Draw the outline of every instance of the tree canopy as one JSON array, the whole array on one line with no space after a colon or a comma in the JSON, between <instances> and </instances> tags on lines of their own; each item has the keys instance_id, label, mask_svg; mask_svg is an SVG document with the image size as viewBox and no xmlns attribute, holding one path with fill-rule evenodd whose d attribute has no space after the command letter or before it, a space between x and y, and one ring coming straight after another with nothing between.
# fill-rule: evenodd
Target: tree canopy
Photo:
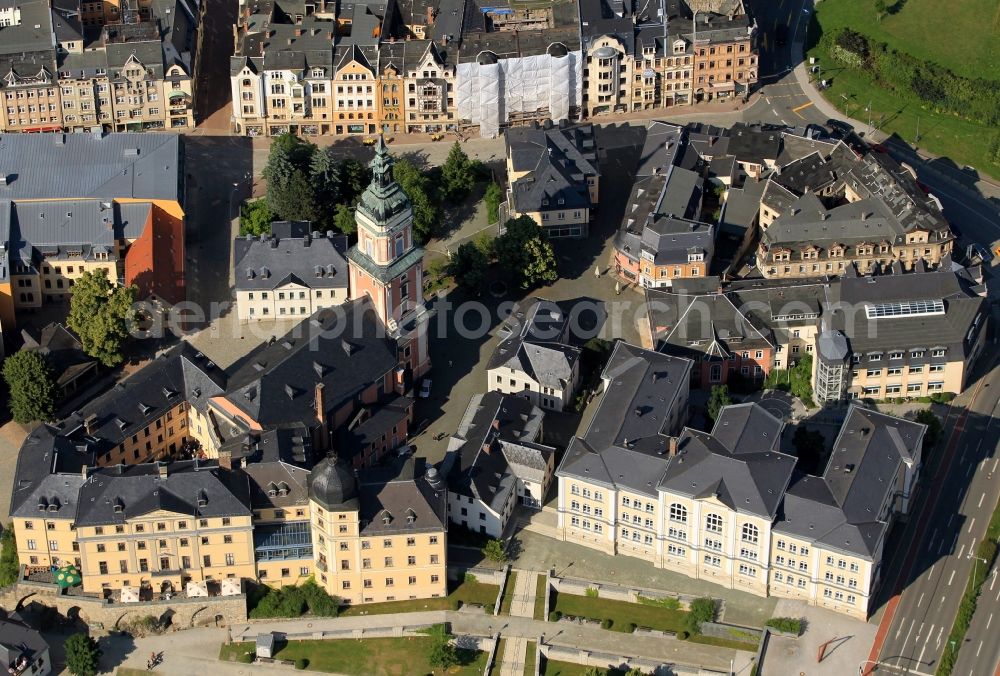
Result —
<instances>
[{"instance_id":1,"label":"tree canopy","mask_svg":"<svg viewBox=\"0 0 1000 676\"><path fill-rule=\"evenodd\" d=\"M723 384L713 386L711 390L710 397L707 407L707 412L708 416L713 422L717 419L718 415L722 408L732 403L727 386Z\"/></svg>"},{"instance_id":2,"label":"tree canopy","mask_svg":"<svg viewBox=\"0 0 1000 676\"><path fill-rule=\"evenodd\" d=\"M98 673L101 651L96 641L88 635L81 633L72 634L64 643L66 658L66 664L69 671L76 676L94 676Z\"/></svg>"},{"instance_id":3,"label":"tree canopy","mask_svg":"<svg viewBox=\"0 0 1000 676\"><path fill-rule=\"evenodd\" d=\"M482 551L486 559L498 563L504 563L507 559L507 554L506 549L502 540L494 538L487 542Z\"/></svg>"},{"instance_id":4,"label":"tree canopy","mask_svg":"<svg viewBox=\"0 0 1000 676\"><path fill-rule=\"evenodd\" d=\"M414 237L417 242L422 244L435 235L442 220L441 208L436 195L434 186L428 176L407 159L397 159L393 168L393 175L409 198L412 206L413 214L413 227Z\"/></svg>"},{"instance_id":5,"label":"tree canopy","mask_svg":"<svg viewBox=\"0 0 1000 676\"><path fill-rule=\"evenodd\" d=\"M114 286L108 278L106 270L85 272L77 281L72 290L68 325L79 337L84 351L106 366L115 366L123 361L122 347L129 334L129 328L135 317L135 312L132 306L135 301L136 287Z\"/></svg>"},{"instance_id":6,"label":"tree canopy","mask_svg":"<svg viewBox=\"0 0 1000 676\"><path fill-rule=\"evenodd\" d=\"M501 268L514 277L521 288L526 289L538 283L554 281L558 276L555 254L539 225L529 215L507 220L504 234L497 238L495 245L495 252Z\"/></svg>"},{"instance_id":7,"label":"tree canopy","mask_svg":"<svg viewBox=\"0 0 1000 676\"><path fill-rule=\"evenodd\" d=\"M448 274L454 277L457 284L467 292L477 294L481 292L486 282L486 270L489 262L485 254L472 242L467 242L459 246L449 261L447 269Z\"/></svg>"},{"instance_id":8,"label":"tree canopy","mask_svg":"<svg viewBox=\"0 0 1000 676\"><path fill-rule=\"evenodd\" d=\"M467 197L476 181L475 168L457 140L450 150L445 162L442 166L441 186L442 196L450 202L457 202Z\"/></svg>"},{"instance_id":9,"label":"tree canopy","mask_svg":"<svg viewBox=\"0 0 1000 676\"><path fill-rule=\"evenodd\" d=\"M3 376L8 386L10 395L9 405L14 421L21 423L51 420L54 414L57 391L52 374L52 369L45 356L35 351L21 350L8 357L3 364Z\"/></svg>"},{"instance_id":10,"label":"tree canopy","mask_svg":"<svg viewBox=\"0 0 1000 676\"><path fill-rule=\"evenodd\" d=\"M926 425L927 429L924 435L922 449L927 450L933 448L941 436L942 430L942 424L940 418L929 408L918 412L915 417L916 422Z\"/></svg>"},{"instance_id":11,"label":"tree canopy","mask_svg":"<svg viewBox=\"0 0 1000 676\"><path fill-rule=\"evenodd\" d=\"M266 199L259 199L246 202L241 206L241 212L240 235L246 235L248 234L256 236L263 234L270 234L271 228L271 223L275 220L275 216L273 212L270 208Z\"/></svg>"}]
</instances>

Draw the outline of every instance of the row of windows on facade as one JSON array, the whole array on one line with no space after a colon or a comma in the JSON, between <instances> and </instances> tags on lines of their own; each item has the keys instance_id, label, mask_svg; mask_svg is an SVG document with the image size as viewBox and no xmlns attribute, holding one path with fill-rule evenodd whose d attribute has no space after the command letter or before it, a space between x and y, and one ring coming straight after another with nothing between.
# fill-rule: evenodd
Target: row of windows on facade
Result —
<instances>
[{"instance_id":1,"label":"row of windows on facade","mask_svg":"<svg viewBox=\"0 0 1000 676\"><path fill-rule=\"evenodd\" d=\"M867 356L868 362L881 361L883 353L879 352L871 352L866 355L858 354L852 355L852 360L855 364L860 363L863 357ZM925 350L920 348L912 348L909 352L912 359L924 358ZM904 350L895 350L888 353L888 360L898 360L904 358ZM931 351L931 357L942 357L946 355L946 348L936 348Z\"/></svg>"},{"instance_id":2,"label":"row of windows on facade","mask_svg":"<svg viewBox=\"0 0 1000 676\"><path fill-rule=\"evenodd\" d=\"M298 299L305 299L307 292L305 291L300 291L296 292L277 292L277 300L286 300L286 293L287 293L287 299L292 300L296 299L296 293ZM269 292L260 292L260 300L269 300ZM316 298L323 298L323 290L315 290L314 293ZM248 300L255 300L255 292L248 292ZM333 290L329 290L328 295L330 298L335 297L337 291Z\"/></svg>"},{"instance_id":3,"label":"row of windows on facade","mask_svg":"<svg viewBox=\"0 0 1000 676\"><path fill-rule=\"evenodd\" d=\"M171 565L169 558L161 558L159 572L176 570ZM224 556L224 563L215 565L224 565L231 566L236 565L235 555L227 552ZM180 565L180 570L189 570L191 567L191 557L187 556L181 556ZM147 559L138 559L138 572L150 572L149 564ZM109 574L109 569L108 562L99 560L98 565L99 574L104 575ZM212 566L212 556L207 554L202 556L202 566L207 568ZM123 560L119 562L119 573L126 574L130 572L128 568L128 562Z\"/></svg>"},{"instance_id":4,"label":"row of windows on facade","mask_svg":"<svg viewBox=\"0 0 1000 676\"><path fill-rule=\"evenodd\" d=\"M391 568L395 566L393 557L383 557L383 568ZM340 560L340 570L345 571L351 570L351 562L347 559ZM436 553L429 556L428 565L436 565L440 563L440 557ZM372 569L372 561L369 557L362 559L362 569ZM407 566L414 566L419 565L416 556L411 555L407 557ZM325 562L325 556L321 554L320 560Z\"/></svg>"},{"instance_id":5,"label":"row of windows on facade","mask_svg":"<svg viewBox=\"0 0 1000 676\"><path fill-rule=\"evenodd\" d=\"M374 586L372 579L363 579L363 589L372 589ZM394 578L388 577L384 579L384 587L394 587ZM341 590L350 590L352 586L350 581L345 580L341 582ZM418 576L408 576L407 584L412 586L417 584ZM429 575L429 580L431 584L437 584L440 580L439 575ZM324 574L321 579L325 584L326 578ZM395 600L392 596L387 600ZM370 601L373 599L364 599Z\"/></svg>"},{"instance_id":6,"label":"row of windows on facade","mask_svg":"<svg viewBox=\"0 0 1000 676\"><path fill-rule=\"evenodd\" d=\"M865 386L861 388L861 394L866 395L880 395L882 392L882 386ZM943 381L932 381L927 384L927 391L932 392L940 392L944 390L944 385ZM905 391L909 394L920 393L924 390L922 383L908 383ZM902 386L898 384L891 384L884 387L885 394L898 394L902 393ZM856 391L851 393L851 398L857 398L860 394Z\"/></svg>"}]
</instances>

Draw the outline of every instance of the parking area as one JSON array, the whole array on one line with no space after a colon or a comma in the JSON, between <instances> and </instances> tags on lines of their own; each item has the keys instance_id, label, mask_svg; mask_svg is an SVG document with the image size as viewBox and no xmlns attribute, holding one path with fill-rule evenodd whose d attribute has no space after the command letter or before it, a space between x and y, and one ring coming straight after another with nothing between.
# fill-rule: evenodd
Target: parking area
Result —
<instances>
[{"instance_id":1,"label":"parking area","mask_svg":"<svg viewBox=\"0 0 1000 676\"><path fill-rule=\"evenodd\" d=\"M860 655L867 655L874 641L878 625L850 618L838 613L807 605L801 602L783 599L778 601L774 609L774 616L800 618L804 621L803 635L796 639L772 635L759 670L762 674L789 674L804 673L813 676L844 676L858 673ZM823 661L818 661L820 650L825 644Z\"/></svg>"}]
</instances>

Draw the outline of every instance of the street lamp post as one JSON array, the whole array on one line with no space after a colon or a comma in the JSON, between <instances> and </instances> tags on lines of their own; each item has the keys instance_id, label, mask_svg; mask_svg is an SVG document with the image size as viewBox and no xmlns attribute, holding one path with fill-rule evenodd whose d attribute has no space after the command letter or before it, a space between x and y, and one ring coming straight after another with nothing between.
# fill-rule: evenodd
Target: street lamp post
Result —
<instances>
[{"instance_id":1,"label":"street lamp post","mask_svg":"<svg viewBox=\"0 0 1000 676\"><path fill-rule=\"evenodd\" d=\"M974 555L970 549L969 553L967 554L967 558L974 559L974 571L972 581L973 585L975 585L978 571L978 562L982 561L985 565L989 566L989 562L985 559Z\"/></svg>"}]
</instances>

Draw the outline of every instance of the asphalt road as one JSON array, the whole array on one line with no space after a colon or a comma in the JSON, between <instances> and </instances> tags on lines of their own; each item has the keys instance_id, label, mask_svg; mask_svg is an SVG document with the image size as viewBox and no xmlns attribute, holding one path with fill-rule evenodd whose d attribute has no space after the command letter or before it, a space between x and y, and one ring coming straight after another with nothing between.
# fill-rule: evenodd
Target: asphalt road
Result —
<instances>
[{"instance_id":1,"label":"asphalt road","mask_svg":"<svg viewBox=\"0 0 1000 676\"><path fill-rule=\"evenodd\" d=\"M990 517L1000 495L1000 483L993 478L1000 460L997 452L1000 439L1000 423L995 418L1000 390L1000 369L992 368L977 384L969 406L957 415L943 456L939 463L927 458L916 509L900 540L903 544L891 556L884 585L903 593L888 603L880 628L881 648L876 655L879 673L933 674L936 670L974 562L968 555L983 538ZM961 673L992 674L995 662L985 669ZM971 651L968 642L961 652ZM983 359L992 359L992 350Z\"/></svg>"},{"instance_id":2,"label":"asphalt road","mask_svg":"<svg viewBox=\"0 0 1000 676\"><path fill-rule=\"evenodd\" d=\"M988 676L1000 672L1000 642L996 641L998 627L1000 612L1000 581L998 581L998 570L1000 561L993 568L985 582L978 600L977 609L952 673L956 676Z\"/></svg>"}]
</instances>

